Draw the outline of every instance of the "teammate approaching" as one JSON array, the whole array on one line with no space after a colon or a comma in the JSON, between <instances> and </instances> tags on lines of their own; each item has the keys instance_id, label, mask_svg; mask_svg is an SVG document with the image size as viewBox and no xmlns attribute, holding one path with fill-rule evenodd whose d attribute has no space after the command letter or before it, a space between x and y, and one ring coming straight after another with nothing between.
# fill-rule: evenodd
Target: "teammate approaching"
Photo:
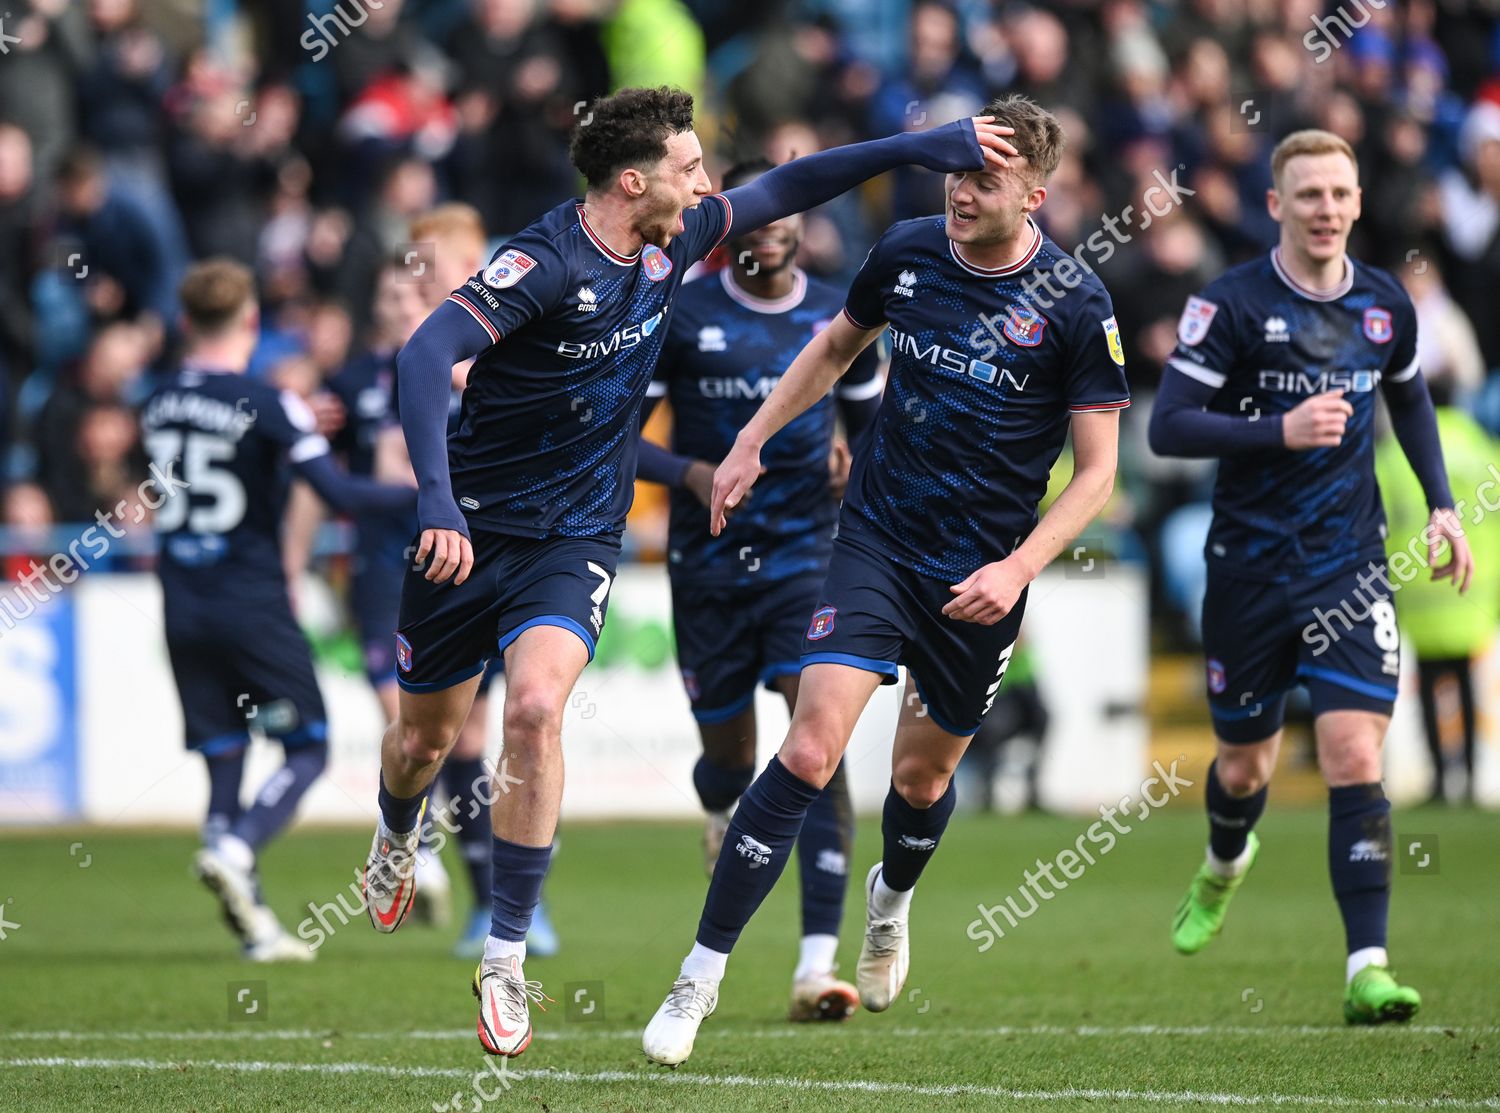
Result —
<instances>
[{"instance_id":1,"label":"teammate approaching","mask_svg":"<svg viewBox=\"0 0 1500 1113\"><path fill-rule=\"evenodd\" d=\"M725 238L811 207L890 167L911 162L949 171L999 165L1012 150L995 124L978 119L797 159L726 195L710 195L688 94L664 88L625 90L597 101L575 131L570 156L589 183L585 197L561 205L513 238L421 326L397 361L401 418L419 487L419 570L406 574L397 639L401 710L382 744L381 814L364 875L368 912L378 931L396 931L410 906L412 854L428 787L459 731L488 658L503 654L507 683L503 717L506 775L492 806L492 924L472 990L480 999L478 1035L490 1054L519 1055L532 1039L528 1003L545 995L522 975L526 934L550 860L562 789L561 720L568 694L590 657L602 626L635 475L638 415L683 274ZM444 439L452 365L475 354L457 434Z\"/></svg>"},{"instance_id":2,"label":"teammate approaching","mask_svg":"<svg viewBox=\"0 0 1500 1113\"><path fill-rule=\"evenodd\" d=\"M1400 445L1422 485L1431 516L1421 544L1434 576L1465 590L1474 567L1449 491L1432 404L1417 364L1415 311L1396 278L1347 257L1346 242L1362 207L1356 161L1346 141L1328 132L1309 130L1290 134L1273 151L1268 210L1280 226L1279 244L1269 255L1230 270L1187 302L1150 424L1150 446L1161 455L1220 457L1207 550L1209 579L1202 617L1208 693L1218 748L1206 785L1210 848L1173 920L1172 943L1186 955L1202 950L1220 930L1230 900L1257 858L1260 843L1253 829L1264 809L1279 746L1285 693L1301 682L1311 697L1320 767L1329 790L1328 862L1348 944L1344 1016L1350 1024L1408 1020L1420 1007L1418 992L1395 981L1386 953L1392 846L1390 808L1381 784L1381 748L1397 690L1399 640L1385 560L1385 520L1373 468L1375 390L1384 394Z\"/></svg>"},{"instance_id":3,"label":"teammate approaching","mask_svg":"<svg viewBox=\"0 0 1500 1113\"><path fill-rule=\"evenodd\" d=\"M907 666L910 678L895 736L891 787L882 812L883 858L866 876L867 924L856 979L864 1007L881 1012L901 993L910 960L907 929L912 892L954 809L952 773L1000 686L1024 611L1027 585L1103 508L1114 483L1119 412L1129 401L1110 297L1096 276L1077 267L1032 221L1062 155L1064 136L1056 119L1025 97L1008 96L984 108L987 115L1012 128L1020 156L1003 167L949 174L945 214L897 223L877 241L854 281L843 312L798 355L715 474L710 522L716 536L757 481L767 440L827 393L883 328L890 325L892 368L871 437L856 456L826 579L804 640L797 708L780 752L744 794L726 833L691 953L643 1036L647 1057L672 1067L689 1058L700 1022L715 1009L730 950L783 869L810 805L830 779L870 696ZM1076 461L1072 480L1039 522L1037 508L1071 425ZM1066 290L1054 299L1033 298L1037 286L1056 276Z\"/></svg>"},{"instance_id":4,"label":"teammate approaching","mask_svg":"<svg viewBox=\"0 0 1500 1113\"><path fill-rule=\"evenodd\" d=\"M672 485L668 567L672 585L674 630L679 666L704 746L692 779L707 815L704 852L712 872L733 806L755 776L757 729L753 695L759 683L779 693L795 709L803 630L817 603L850 459L847 445L835 439L835 400L848 437L856 442L877 411L882 383L876 350L866 348L834 393L819 400L765 446L766 472L752 502L715 538L704 516L711 500L713 468L803 346L839 313L844 299L838 289L810 277L796 265L803 218L791 216L729 242L731 266L682 288L643 411L643 420L658 397L668 397L674 416L671 454L643 441L639 476ZM791 1020L845 1019L858 1005L855 987L833 976L855 822L842 765L811 807L797 842L801 880L802 936L789 1013ZM725 189L745 184L773 167L762 161L737 165L723 176Z\"/></svg>"},{"instance_id":5,"label":"teammate approaching","mask_svg":"<svg viewBox=\"0 0 1500 1113\"><path fill-rule=\"evenodd\" d=\"M194 872L219 898L227 921L252 961L310 960L314 953L287 934L261 898L255 854L290 822L300 799L326 766L328 727L307 644L292 614L278 536L291 465L330 504L344 511L409 508L415 502L413 490L350 478L335 467L309 408L298 396L243 377L258 336L258 310L251 272L233 261L218 259L194 265L179 288L187 347L181 370L147 400L142 412L143 437L164 498L155 516L168 650L183 709L187 745L204 756L210 776L210 801ZM251 724L282 742L287 762L263 786L251 808L241 808L240 791Z\"/></svg>"}]
</instances>

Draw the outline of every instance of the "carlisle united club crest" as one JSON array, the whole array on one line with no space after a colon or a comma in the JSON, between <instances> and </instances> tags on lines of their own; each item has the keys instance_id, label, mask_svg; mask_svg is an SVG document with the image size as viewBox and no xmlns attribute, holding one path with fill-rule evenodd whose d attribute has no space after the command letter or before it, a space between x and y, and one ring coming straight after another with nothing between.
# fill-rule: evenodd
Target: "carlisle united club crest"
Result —
<instances>
[{"instance_id":1,"label":"carlisle united club crest","mask_svg":"<svg viewBox=\"0 0 1500 1113\"><path fill-rule=\"evenodd\" d=\"M643 250L641 265L648 280L655 282L661 281L669 275L673 268L672 262L664 252L654 245L647 245Z\"/></svg>"},{"instance_id":2,"label":"carlisle united club crest","mask_svg":"<svg viewBox=\"0 0 1500 1113\"><path fill-rule=\"evenodd\" d=\"M396 637L396 657L399 668L404 672L411 672L413 665L413 649L409 641L402 635L398 633Z\"/></svg>"},{"instance_id":3,"label":"carlisle united club crest","mask_svg":"<svg viewBox=\"0 0 1500 1113\"><path fill-rule=\"evenodd\" d=\"M1041 343L1047 320L1028 306L1012 306L1003 328L1004 336L1017 345L1025 347L1035 347Z\"/></svg>"},{"instance_id":4,"label":"carlisle united club crest","mask_svg":"<svg viewBox=\"0 0 1500 1113\"><path fill-rule=\"evenodd\" d=\"M1364 335L1372 342L1378 344L1388 343L1393 337L1392 315L1390 311L1380 307L1372 307L1364 311L1363 322Z\"/></svg>"},{"instance_id":5,"label":"carlisle united club crest","mask_svg":"<svg viewBox=\"0 0 1500 1113\"><path fill-rule=\"evenodd\" d=\"M806 636L807 640L819 640L826 637L833 632L835 623L836 607L829 606L817 610L813 615Z\"/></svg>"},{"instance_id":6,"label":"carlisle united club crest","mask_svg":"<svg viewBox=\"0 0 1500 1113\"><path fill-rule=\"evenodd\" d=\"M1225 669L1222 662L1214 658L1209 658L1206 663L1207 673L1207 682L1210 693L1221 694L1225 691L1227 684Z\"/></svg>"},{"instance_id":7,"label":"carlisle united club crest","mask_svg":"<svg viewBox=\"0 0 1500 1113\"><path fill-rule=\"evenodd\" d=\"M684 668L680 670L686 693L691 701L698 701L701 697L701 687L695 672L691 669Z\"/></svg>"}]
</instances>

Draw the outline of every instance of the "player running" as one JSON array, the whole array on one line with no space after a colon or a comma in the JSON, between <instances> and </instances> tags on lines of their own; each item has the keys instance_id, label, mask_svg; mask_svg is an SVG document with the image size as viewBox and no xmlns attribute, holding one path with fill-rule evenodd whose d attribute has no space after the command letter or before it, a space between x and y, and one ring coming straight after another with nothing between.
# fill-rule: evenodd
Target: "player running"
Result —
<instances>
[{"instance_id":1,"label":"player running","mask_svg":"<svg viewBox=\"0 0 1500 1113\"><path fill-rule=\"evenodd\" d=\"M1129 401L1111 300L1096 276L1077 267L1032 221L1063 152L1064 136L1056 118L1022 96L1008 96L984 108L985 113L1012 128L1021 159L947 177L945 214L896 223L874 245L852 286L843 312L800 353L715 473L710 521L715 536L757 481L767 440L827 393L883 328L890 326L892 369L871 437L856 457L823 590L804 639L798 703L782 749L742 797L725 837L691 953L644 1034L643 1049L651 1060L674 1067L689 1058L699 1025L714 1010L731 948L782 872L809 807L828 782L871 695L908 665L909 682L894 741L892 783L883 810L883 857L866 876L867 924L855 980L866 1009L884 1011L901 992L909 964L908 921L913 889L954 811L952 773L998 690L1017 635L1029 583L1105 506L1115 475L1119 412ZM1036 510L1071 425L1076 462L1073 478L1039 522ZM1071 290L1054 300L1035 297L1037 285L1055 277Z\"/></svg>"},{"instance_id":2,"label":"player running","mask_svg":"<svg viewBox=\"0 0 1500 1113\"><path fill-rule=\"evenodd\" d=\"M1273 151L1268 210L1280 226L1279 244L1269 255L1230 270L1187 303L1150 424L1150 446L1161 455L1220 457L1207 554L1209 579L1202 620L1209 700L1218 747L1206 784L1210 848L1172 922L1172 941L1180 953L1197 953L1220 931L1230 900L1259 855L1254 826L1263 812L1280 742L1285 693L1303 683L1311 697L1320 767L1329 788L1328 862L1348 944L1344 1018L1350 1023L1405 1022L1420 1008L1418 992L1395 981L1386 952L1392 846L1389 805L1381 784L1381 748L1397 691L1399 640L1385 560L1385 519L1373 469L1375 391L1384 394L1399 443L1421 483L1432 515L1424 540L1433 575L1466 591L1473 564L1450 494L1432 405L1416 359L1417 325L1412 305L1395 277L1346 256L1347 239L1362 207L1356 162L1349 144L1332 133L1312 130L1291 133Z\"/></svg>"},{"instance_id":3,"label":"player running","mask_svg":"<svg viewBox=\"0 0 1500 1113\"><path fill-rule=\"evenodd\" d=\"M692 96L664 88L629 89L599 100L575 131L570 156L589 184L585 197L561 205L512 239L420 327L397 361L401 417L419 486L419 571L407 572L398 627L399 717L383 737L379 821L364 875L368 912L377 931L396 931L410 907L413 851L429 785L457 735L488 659L503 654L507 683L503 720L507 769L493 807L492 926L472 989L480 999L478 1035L491 1054L519 1055L531 1041L528 1001L544 998L539 983L524 978L525 937L550 860L562 789L561 720L568 694L591 656L603 623L635 474L638 415L683 274L724 239L820 203L874 175L908 162L951 171L998 165L1013 151L999 127L981 118L798 159L726 195L711 195L692 121ZM444 441L452 365L476 354L457 434Z\"/></svg>"},{"instance_id":4,"label":"player running","mask_svg":"<svg viewBox=\"0 0 1500 1113\"><path fill-rule=\"evenodd\" d=\"M210 776L210 801L194 872L218 897L229 925L252 961L310 960L314 953L286 932L260 894L255 854L290 822L300 799L326 766L328 727L307 644L292 614L279 537L290 467L323 498L341 511L411 508L414 490L348 477L335 467L311 411L299 397L243 376L258 338L258 311L252 275L240 264L220 258L195 265L180 286L187 348L180 371L150 396L142 411L143 436L164 499L155 515L168 651L183 708L187 746L204 756ZM282 743L286 763L266 782L250 809L241 809L240 792L251 724Z\"/></svg>"},{"instance_id":5,"label":"player running","mask_svg":"<svg viewBox=\"0 0 1500 1113\"><path fill-rule=\"evenodd\" d=\"M850 459L847 444L835 438L835 400L848 437L856 442L878 410L882 381L875 347L862 352L835 392L817 401L765 447L766 473L753 499L716 538L706 527L714 464L730 451L736 435L804 345L839 313L844 299L836 288L810 277L795 264L804 224L796 214L729 242L731 266L682 288L643 411L643 421L657 398L668 397L673 411L673 453L643 441L639 476L672 485L668 564L673 596L673 622L680 670L704 746L692 779L707 815L704 852L711 873L733 808L755 775L757 728L753 694L763 683L795 709L802 635L818 600ZM801 875L802 937L789 1011L791 1021L844 1020L859 1004L854 986L835 977L835 962L855 822L842 764L812 806L797 842ZM733 167L723 176L725 189L744 185L774 167L762 160Z\"/></svg>"}]
</instances>

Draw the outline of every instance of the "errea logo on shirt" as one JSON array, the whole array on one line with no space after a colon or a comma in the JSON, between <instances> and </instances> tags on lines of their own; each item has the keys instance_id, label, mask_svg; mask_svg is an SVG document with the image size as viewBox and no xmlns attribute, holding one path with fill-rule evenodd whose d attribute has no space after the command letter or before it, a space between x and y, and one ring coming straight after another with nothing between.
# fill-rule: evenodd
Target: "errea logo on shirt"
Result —
<instances>
[{"instance_id":1,"label":"errea logo on shirt","mask_svg":"<svg viewBox=\"0 0 1500 1113\"><path fill-rule=\"evenodd\" d=\"M578 312L594 312L598 310L597 296L591 288L585 285L578 290L577 295L579 301Z\"/></svg>"},{"instance_id":2,"label":"errea logo on shirt","mask_svg":"<svg viewBox=\"0 0 1500 1113\"><path fill-rule=\"evenodd\" d=\"M1289 329L1286 320L1279 316L1273 316L1266 319L1264 324L1265 336L1265 341L1271 343L1282 343L1289 342Z\"/></svg>"},{"instance_id":3,"label":"errea logo on shirt","mask_svg":"<svg viewBox=\"0 0 1500 1113\"><path fill-rule=\"evenodd\" d=\"M724 328L714 325L702 327L698 333L697 344L699 352L722 352L727 350L727 343Z\"/></svg>"},{"instance_id":4,"label":"errea logo on shirt","mask_svg":"<svg viewBox=\"0 0 1500 1113\"><path fill-rule=\"evenodd\" d=\"M907 297L915 297L914 289L917 279L916 274L908 269L899 273L894 292Z\"/></svg>"}]
</instances>

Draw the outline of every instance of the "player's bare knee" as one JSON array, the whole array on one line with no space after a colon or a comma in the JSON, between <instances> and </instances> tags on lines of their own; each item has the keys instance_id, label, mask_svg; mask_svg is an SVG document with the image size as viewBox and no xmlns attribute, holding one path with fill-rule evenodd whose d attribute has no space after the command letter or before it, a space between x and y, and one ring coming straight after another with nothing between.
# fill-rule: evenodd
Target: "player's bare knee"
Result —
<instances>
[{"instance_id":1,"label":"player's bare knee","mask_svg":"<svg viewBox=\"0 0 1500 1113\"><path fill-rule=\"evenodd\" d=\"M553 746L560 736L563 711L561 703L550 690L540 687L514 688L507 692L504 713L505 748L509 752L530 751Z\"/></svg>"},{"instance_id":2,"label":"player's bare knee","mask_svg":"<svg viewBox=\"0 0 1500 1113\"><path fill-rule=\"evenodd\" d=\"M838 764L840 753L838 741L831 732L813 727L798 729L794 726L778 755L783 766L802 781L821 788L827 784Z\"/></svg>"},{"instance_id":3,"label":"player's bare knee","mask_svg":"<svg viewBox=\"0 0 1500 1113\"><path fill-rule=\"evenodd\" d=\"M951 780L951 773L926 767L922 769L912 769L905 773L893 775L893 786L900 797L913 808L924 810L931 807L944 796Z\"/></svg>"},{"instance_id":4,"label":"player's bare knee","mask_svg":"<svg viewBox=\"0 0 1500 1113\"><path fill-rule=\"evenodd\" d=\"M1382 772L1381 748L1378 740L1358 739L1346 739L1334 744L1320 746L1320 762L1325 780L1330 787L1339 787L1357 784L1369 784L1381 780Z\"/></svg>"},{"instance_id":5,"label":"player's bare knee","mask_svg":"<svg viewBox=\"0 0 1500 1113\"><path fill-rule=\"evenodd\" d=\"M1231 750L1228 754L1221 753L1215 764L1214 773L1223 789L1232 797L1246 797L1257 792L1268 782L1271 770L1262 755L1250 752L1237 753Z\"/></svg>"},{"instance_id":6,"label":"player's bare knee","mask_svg":"<svg viewBox=\"0 0 1500 1113\"><path fill-rule=\"evenodd\" d=\"M390 728L395 732L399 751L403 757L415 767L425 767L441 762L455 734L429 724L399 719Z\"/></svg>"}]
</instances>

